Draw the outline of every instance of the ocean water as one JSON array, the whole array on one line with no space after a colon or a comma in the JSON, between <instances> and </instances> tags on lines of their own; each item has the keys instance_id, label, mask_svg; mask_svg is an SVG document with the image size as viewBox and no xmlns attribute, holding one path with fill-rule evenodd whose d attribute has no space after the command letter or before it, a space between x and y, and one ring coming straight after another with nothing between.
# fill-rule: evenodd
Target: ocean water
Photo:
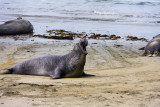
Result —
<instances>
[{"instance_id":1,"label":"ocean water","mask_svg":"<svg viewBox=\"0 0 160 107\"><path fill-rule=\"evenodd\" d=\"M114 34L122 36L126 36L131 35L141 37L145 37L149 39L158 34L160 34L160 23L156 23L160 21L160 0L24 0L0 0L0 24L8 20L14 19L20 16L30 21L33 25L35 34L44 34L46 30L55 29L62 29L71 31L76 32L98 33L105 34Z\"/></svg>"}]
</instances>

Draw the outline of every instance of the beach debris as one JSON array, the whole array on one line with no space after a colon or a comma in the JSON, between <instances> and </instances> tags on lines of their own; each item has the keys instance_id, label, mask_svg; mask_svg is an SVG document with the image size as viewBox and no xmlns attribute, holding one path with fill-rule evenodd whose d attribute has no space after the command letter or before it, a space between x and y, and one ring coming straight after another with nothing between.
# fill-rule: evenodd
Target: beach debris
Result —
<instances>
[{"instance_id":1,"label":"beach debris","mask_svg":"<svg viewBox=\"0 0 160 107\"><path fill-rule=\"evenodd\" d=\"M119 48L117 47L122 47L124 45L114 44L114 47Z\"/></svg>"},{"instance_id":2,"label":"beach debris","mask_svg":"<svg viewBox=\"0 0 160 107\"><path fill-rule=\"evenodd\" d=\"M105 40L116 40L122 38L119 36L117 36L113 34L114 35L108 35L104 34L104 35L92 33L90 34L93 34L88 37L90 39L102 39L103 38Z\"/></svg>"},{"instance_id":3,"label":"beach debris","mask_svg":"<svg viewBox=\"0 0 160 107\"><path fill-rule=\"evenodd\" d=\"M103 40L114 40L123 39L125 38L121 38L121 37L114 34L110 35L105 34L93 33L80 32L76 31L79 33L71 32L73 31L68 31L61 29L57 30L53 29L54 30L48 30L47 29L46 34L42 35L33 35L33 37L40 37L49 39L53 39L68 40L74 40L76 38L80 38L84 36L88 37L88 39L92 39ZM137 40L146 41L147 43L147 39L145 38L139 38L135 36L128 36L127 35L126 40L139 41Z\"/></svg>"},{"instance_id":4,"label":"beach debris","mask_svg":"<svg viewBox=\"0 0 160 107\"><path fill-rule=\"evenodd\" d=\"M61 30L49 30L45 32L49 33L49 36L53 37L52 36L56 38L54 39L66 39L73 40L75 38L81 38L82 36L86 36L86 33L84 32L80 33L76 33L71 31Z\"/></svg>"},{"instance_id":5,"label":"beach debris","mask_svg":"<svg viewBox=\"0 0 160 107\"><path fill-rule=\"evenodd\" d=\"M146 41L147 43L147 39L145 38L139 38L135 36L127 36L127 38L126 36L127 40L138 41L138 40L142 41Z\"/></svg>"},{"instance_id":6,"label":"beach debris","mask_svg":"<svg viewBox=\"0 0 160 107\"><path fill-rule=\"evenodd\" d=\"M80 38L84 36L87 36L89 40L90 39L94 39L109 40L116 40L122 38L119 36L117 36L113 34L113 35L102 34L90 33L83 32L77 33L70 31L68 31L60 29L61 30L47 30L46 33L48 34L42 35L32 35L35 37L41 37L49 39L65 39L72 40L76 38Z\"/></svg>"},{"instance_id":7,"label":"beach debris","mask_svg":"<svg viewBox=\"0 0 160 107\"><path fill-rule=\"evenodd\" d=\"M68 35L70 36L52 36L40 35L33 35L33 37L40 37L50 39L64 39L73 40L73 36Z\"/></svg>"},{"instance_id":8,"label":"beach debris","mask_svg":"<svg viewBox=\"0 0 160 107\"><path fill-rule=\"evenodd\" d=\"M87 38L92 39L100 39L98 38L102 35L100 34L91 33L89 37Z\"/></svg>"},{"instance_id":9,"label":"beach debris","mask_svg":"<svg viewBox=\"0 0 160 107\"><path fill-rule=\"evenodd\" d=\"M156 21L156 23L160 23L160 21Z\"/></svg>"},{"instance_id":10,"label":"beach debris","mask_svg":"<svg viewBox=\"0 0 160 107\"><path fill-rule=\"evenodd\" d=\"M93 43L91 44L99 44L95 42Z\"/></svg>"},{"instance_id":11,"label":"beach debris","mask_svg":"<svg viewBox=\"0 0 160 107\"><path fill-rule=\"evenodd\" d=\"M119 36L117 36L113 34L114 35L110 35L107 39L106 37L106 40L116 40L122 38Z\"/></svg>"}]
</instances>

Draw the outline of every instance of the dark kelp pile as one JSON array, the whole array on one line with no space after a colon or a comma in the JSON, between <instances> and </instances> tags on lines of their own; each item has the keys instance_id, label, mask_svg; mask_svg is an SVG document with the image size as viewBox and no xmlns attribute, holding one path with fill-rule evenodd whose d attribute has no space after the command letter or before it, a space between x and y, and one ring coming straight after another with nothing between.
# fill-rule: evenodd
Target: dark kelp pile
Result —
<instances>
[{"instance_id":1,"label":"dark kelp pile","mask_svg":"<svg viewBox=\"0 0 160 107\"><path fill-rule=\"evenodd\" d=\"M92 35L89 35L88 38L91 39L98 39L111 40L116 40L122 38L120 36L112 35L108 35L104 34L104 35L92 33Z\"/></svg>"},{"instance_id":2,"label":"dark kelp pile","mask_svg":"<svg viewBox=\"0 0 160 107\"><path fill-rule=\"evenodd\" d=\"M46 31L47 35L32 35L35 37L41 37L51 39L64 39L73 40L75 38L79 38L83 36L88 36L84 33L86 32L79 33L71 32L72 31L58 30L48 30Z\"/></svg>"},{"instance_id":3,"label":"dark kelp pile","mask_svg":"<svg viewBox=\"0 0 160 107\"><path fill-rule=\"evenodd\" d=\"M89 33L84 32L76 33L71 31L61 30L47 30L46 33L48 34L44 35L32 35L35 37L40 37L50 39L60 39L64 40L62 39L72 40L76 38L81 38L83 36L87 36L89 40L90 39L97 39L110 40L114 40L121 39L121 37L114 34L112 35L103 34ZM127 40L138 41L136 40L146 41L148 40L144 38L140 38L132 36L127 36Z\"/></svg>"},{"instance_id":4,"label":"dark kelp pile","mask_svg":"<svg viewBox=\"0 0 160 107\"><path fill-rule=\"evenodd\" d=\"M80 37L83 35L81 33L77 33L69 31L61 30L49 30L45 32L49 33L49 36L55 37L55 39L66 39L69 38L67 39L72 40L76 37Z\"/></svg>"},{"instance_id":5,"label":"dark kelp pile","mask_svg":"<svg viewBox=\"0 0 160 107\"><path fill-rule=\"evenodd\" d=\"M139 38L135 36L127 36L127 38L126 36L127 40L138 41L138 40L142 41L146 41L147 43L147 39L145 38Z\"/></svg>"}]
</instances>

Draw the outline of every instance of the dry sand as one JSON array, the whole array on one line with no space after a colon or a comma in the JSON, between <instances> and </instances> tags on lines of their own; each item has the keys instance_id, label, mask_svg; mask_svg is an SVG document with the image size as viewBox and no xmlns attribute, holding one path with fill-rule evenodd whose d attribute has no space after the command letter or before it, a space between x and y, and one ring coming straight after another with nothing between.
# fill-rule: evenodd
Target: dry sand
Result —
<instances>
[{"instance_id":1,"label":"dry sand","mask_svg":"<svg viewBox=\"0 0 160 107\"><path fill-rule=\"evenodd\" d=\"M54 80L50 79L50 77L39 76L19 75L4 74L0 74L0 107L32 107L30 106L47 107L107 107L105 106L114 107L159 107L160 103L160 57L145 57L139 56L144 52L137 49L146 45L146 42L136 42L121 40L108 41L100 40L89 40L89 45L87 48L89 54L87 56L87 60L85 68L86 73L97 75L93 77L77 78L66 78ZM36 57L45 55L56 54L64 54L69 52L72 50L73 46L78 40L71 41L67 40L66 41L54 40L45 40L45 42L41 42L34 38L25 40L16 40L18 41L11 40L8 42L0 41L0 69L10 67L19 62Z\"/></svg>"}]
</instances>

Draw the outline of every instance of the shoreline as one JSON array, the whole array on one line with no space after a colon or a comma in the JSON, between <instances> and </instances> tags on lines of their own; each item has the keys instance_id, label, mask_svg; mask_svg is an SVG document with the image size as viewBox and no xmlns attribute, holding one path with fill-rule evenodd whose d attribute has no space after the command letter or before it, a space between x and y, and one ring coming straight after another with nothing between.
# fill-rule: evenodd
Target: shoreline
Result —
<instances>
[{"instance_id":1,"label":"shoreline","mask_svg":"<svg viewBox=\"0 0 160 107\"><path fill-rule=\"evenodd\" d=\"M21 16L23 18L30 21L34 27L34 34L37 35L45 35L46 33L45 29L46 30L57 29L63 29L67 31L77 32L84 32L89 33L93 32L99 34L106 34L111 35L113 34L118 35L122 37L126 36L131 35L141 38L152 39L152 37L160 33L159 30L160 23L153 23L145 22L147 23L137 22L120 22L98 21L90 21L92 22L85 20L72 20L64 19L63 23L61 18L45 17L39 17L33 16L33 17L22 15L24 14L8 14L3 20L0 24L4 23L6 21L16 19L16 18Z\"/></svg>"}]
</instances>

